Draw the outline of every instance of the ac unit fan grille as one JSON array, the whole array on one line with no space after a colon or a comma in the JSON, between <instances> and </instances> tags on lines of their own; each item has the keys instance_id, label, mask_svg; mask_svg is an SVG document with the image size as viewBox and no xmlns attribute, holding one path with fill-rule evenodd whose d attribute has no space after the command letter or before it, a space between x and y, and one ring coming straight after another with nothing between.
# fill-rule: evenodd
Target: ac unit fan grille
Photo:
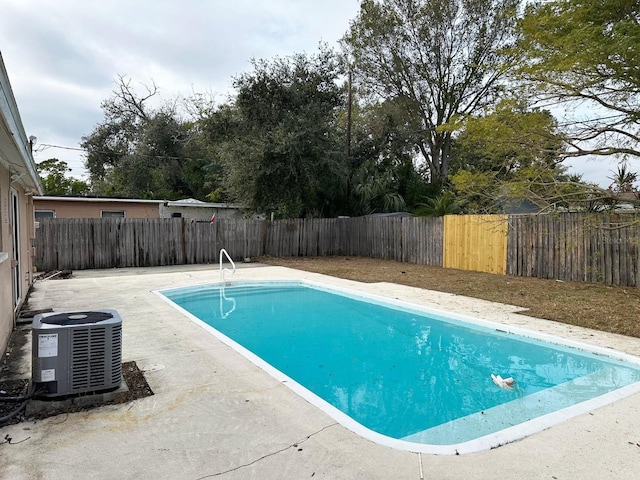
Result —
<instances>
[{"instance_id":1,"label":"ac unit fan grille","mask_svg":"<svg viewBox=\"0 0 640 480\"><path fill-rule=\"evenodd\" d=\"M107 345L106 344L106 328L92 328L90 329L74 329L72 332L71 344L72 342L71 369L71 391L84 390L94 388L98 388L110 380L105 378L105 358Z\"/></svg>"}]
</instances>

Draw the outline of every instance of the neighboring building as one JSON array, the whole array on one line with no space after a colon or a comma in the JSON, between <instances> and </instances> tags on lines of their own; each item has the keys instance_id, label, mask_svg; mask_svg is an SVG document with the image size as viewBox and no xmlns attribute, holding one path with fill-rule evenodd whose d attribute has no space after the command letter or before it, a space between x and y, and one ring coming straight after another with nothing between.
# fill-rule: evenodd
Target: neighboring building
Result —
<instances>
[{"instance_id":1,"label":"neighboring building","mask_svg":"<svg viewBox=\"0 0 640 480\"><path fill-rule=\"evenodd\" d=\"M34 197L35 213L36 219L43 218L101 218L110 217L133 218L159 218L160 206L165 202L161 200L148 200L126 199L107 198L73 197L41 196Z\"/></svg>"},{"instance_id":2,"label":"neighboring building","mask_svg":"<svg viewBox=\"0 0 640 480\"><path fill-rule=\"evenodd\" d=\"M240 219L244 216L246 209L238 205L222 203L207 203L192 198L165 202L160 208L160 216L164 218L171 217L185 218L203 221L209 221L215 215L215 219Z\"/></svg>"},{"instance_id":3,"label":"neighboring building","mask_svg":"<svg viewBox=\"0 0 640 480\"><path fill-rule=\"evenodd\" d=\"M210 221L213 215L218 219L243 218L246 209L237 205L218 203L208 203L190 198L176 201L78 197L48 196L34 197L35 213L36 220L42 218L101 218L110 217L133 218L184 218L199 221Z\"/></svg>"},{"instance_id":4,"label":"neighboring building","mask_svg":"<svg viewBox=\"0 0 640 480\"><path fill-rule=\"evenodd\" d=\"M33 279L32 241L35 235L33 194L42 194L42 189L31 152L31 145L34 139L26 136L1 54L0 55L0 352L4 352L14 325L15 315L24 302Z\"/></svg>"}]
</instances>

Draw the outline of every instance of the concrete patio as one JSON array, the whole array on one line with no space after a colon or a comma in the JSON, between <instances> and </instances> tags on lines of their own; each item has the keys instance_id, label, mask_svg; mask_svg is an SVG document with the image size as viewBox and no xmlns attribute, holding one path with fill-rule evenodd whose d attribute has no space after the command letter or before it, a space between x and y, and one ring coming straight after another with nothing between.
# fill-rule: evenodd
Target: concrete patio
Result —
<instances>
[{"instance_id":1,"label":"concrete patio","mask_svg":"<svg viewBox=\"0 0 640 480\"><path fill-rule=\"evenodd\" d=\"M29 300L30 309L52 308L57 311L116 308L123 319L123 361L135 360L155 394L133 402L8 426L0 429L3 438L13 439L0 445L0 478L11 479L225 479L480 479L637 479L640 468L640 395L634 395L493 450L456 456L441 456L400 451L372 443L351 432L188 319L151 291L158 289L218 281L217 266L182 266L132 269L77 271L72 279L37 282ZM520 315L518 308L442 293L389 284L363 284L285 268L248 264L241 266L232 279L309 279L382 295L572 339L640 356L640 339L602 333ZM23 347L25 377L30 374L30 345Z\"/></svg>"}]
</instances>

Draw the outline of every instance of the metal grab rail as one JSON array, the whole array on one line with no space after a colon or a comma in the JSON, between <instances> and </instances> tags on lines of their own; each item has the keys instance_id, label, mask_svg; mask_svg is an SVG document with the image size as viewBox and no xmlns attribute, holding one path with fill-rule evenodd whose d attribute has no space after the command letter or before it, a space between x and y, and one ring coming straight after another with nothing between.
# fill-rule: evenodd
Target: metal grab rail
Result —
<instances>
[{"instance_id":1,"label":"metal grab rail","mask_svg":"<svg viewBox=\"0 0 640 480\"><path fill-rule=\"evenodd\" d=\"M236 270L236 268L235 264L227 252L224 248L220 250L219 258L220 272L220 281L224 282L224 275L225 271L235 274ZM233 267L233 271L226 268L223 268L223 254L224 254Z\"/></svg>"}]
</instances>

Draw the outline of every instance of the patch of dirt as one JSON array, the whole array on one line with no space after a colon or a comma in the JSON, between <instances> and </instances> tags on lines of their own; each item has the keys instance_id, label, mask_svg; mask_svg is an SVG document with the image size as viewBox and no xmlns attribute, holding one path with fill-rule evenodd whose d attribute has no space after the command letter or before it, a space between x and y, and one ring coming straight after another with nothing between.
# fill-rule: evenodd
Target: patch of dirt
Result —
<instances>
[{"instance_id":1,"label":"patch of dirt","mask_svg":"<svg viewBox=\"0 0 640 480\"><path fill-rule=\"evenodd\" d=\"M129 390L119 394L109 401L89 406L72 405L68 407L64 407L53 409L49 409L33 415L30 418L40 419L65 413L69 413L87 410L100 406L127 403L137 399L154 395L146 380L143 373L138 367L135 361L130 361L122 364L122 377ZM1 401L2 397L22 397L28 395L29 383L29 379L5 380L0 379L0 391L5 392L0 394L0 419L10 416L23 402L9 402ZM4 426L21 422L26 418L23 410L11 418L6 420L4 423L0 422L0 428ZM68 397L58 397L54 400L60 400Z\"/></svg>"},{"instance_id":2,"label":"patch of dirt","mask_svg":"<svg viewBox=\"0 0 640 480\"><path fill-rule=\"evenodd\" d=\"M0 398L5 397L22 397L28 394L29 383L29 379L18 379L14 380L0 381ZM21 406L21 403L0 401L0 428L5 425L20 423L22 413L19 413L14 416L11 416L16 409Z\"/></svg>"},{"instance_id":3,"label":"patch of dirt","mask_svg":"<svg viewBox=\"0 0 640 480\"><path fill-rule=\"evenodd\" d=\"M111 402L114 404L125 403L141 398L147 397L154 394L145 379L143 371L139 369L135 361L130 361L122 364L122 371L123 379L126 383L129 390L121 394Z\"/></svg>"},{"instance_id":4,"label":"patch of dirt","mask_svg":"<svg viewBox=\"0 0 640 480\"><path fill-rule=\"evenodd\" d=\"M387 282L462 295L527 308L525 314L535 317L629 336L640 337L640 288L620 287L589 283L570 282L465 271L368 258L340 256L336 257L305 257L283 258L262 257L255 260L265 264L282 266L307 271L368 283Z\"/></svg>"}]
</instances>

